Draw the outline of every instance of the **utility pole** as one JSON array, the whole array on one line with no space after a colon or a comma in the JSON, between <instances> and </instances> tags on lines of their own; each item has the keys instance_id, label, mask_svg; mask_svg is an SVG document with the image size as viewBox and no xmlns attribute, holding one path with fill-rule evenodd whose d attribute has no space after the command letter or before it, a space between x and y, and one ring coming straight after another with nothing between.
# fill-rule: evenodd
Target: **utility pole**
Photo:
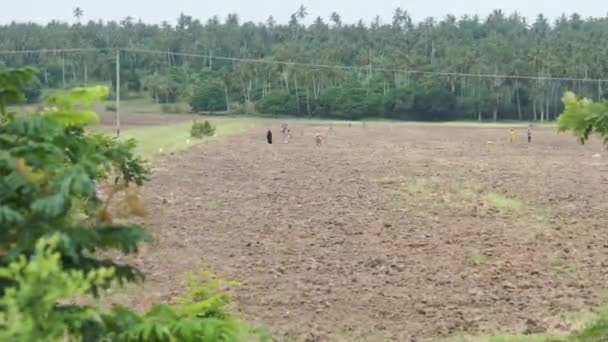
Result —
<instances>
[{"instance_id":1,"label":"utility pole","mask_svg":"<svg viewBox=\"0 0 608 342\"><path fill-rule=\"evenodd\" d=\"M66 86L65 71L65 56L66 55L62 54L62 86L65 90Z\"/></svg>"},{"instance_id":2,"label":"utility pole","mask_svg":"<svg viewBox=\"0 0 608 342\"><path fill-rule=\"evenodd\" d=\"M120 51L118 48L116 51L116 88L115 86L116 96L115 95L116 102L115 111L116 117L115 115L116 121L116 136L119 137L120 135Z\"/></svg>"}]
</instances>

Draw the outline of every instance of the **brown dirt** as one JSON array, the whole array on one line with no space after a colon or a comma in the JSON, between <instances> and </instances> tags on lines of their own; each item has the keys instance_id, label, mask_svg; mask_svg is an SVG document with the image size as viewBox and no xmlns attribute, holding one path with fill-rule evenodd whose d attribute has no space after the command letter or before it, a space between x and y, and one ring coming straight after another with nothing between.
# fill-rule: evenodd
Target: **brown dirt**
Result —
<instances>
[{"instance_id":1,"label":"brown dirt","mask_svg":"<svg viewBox=\"0 0 608 342\"><path fill-rule=\"evenodd\" d=\"M151 210L149 221L158 241L139 256L137 262L149 275L144 290L129 297L129 302L139 307L171 298L180 291L183 272L206 269L242 283L234 298L244 318L266 324L275 335L296 341L351 341L359 337L378 336L401 341L416 341L461 334L546 332L559 333L573 328L566 315L602 304L608 276L608 203L606 195L608 176L607 153L600 160L591 156L602 150L598 142L580 147L570 135L557 135L551 130L536 130L533 145L525 144L523 129L515 145L508 144L508 129L418 127L374 125L333 128L323 146L315 147L314 134L328 132L327 127L293 126L291 144L280 144L279 122L274 123L275 145L265 144L265 126L217 144L202 145L158 161L144 195ZM487 194L491 192L522 200L527 204L521 209L497 209L488 203Z\"/></svg>"}]
</instances>

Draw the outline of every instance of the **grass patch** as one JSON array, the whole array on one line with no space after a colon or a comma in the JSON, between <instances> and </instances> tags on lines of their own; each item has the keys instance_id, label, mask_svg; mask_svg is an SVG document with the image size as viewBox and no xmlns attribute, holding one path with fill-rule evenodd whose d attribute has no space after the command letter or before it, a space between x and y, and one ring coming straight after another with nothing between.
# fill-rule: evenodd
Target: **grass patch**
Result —
<instances>
[{"instance_id":1,"label":"grass patch","mask_svg":"<svg viewBox=\"0 0 608 342\"><path fill-rule=\"evenodd\" d=\"M525 336L517 335L499 335L497 336L465 336L453 337L443 341L448 342L547 342L551 341L552 342L565 341L567 340L557 339L555 337L551 337L539 335L529 335Z\"/></svg>"},{"instance_id":2,"label":"grass patch","mask_svg":"<svg viewBox=\"0 0 608 342\"><path fill-rule=\"evenodd\" d=\"M489 261L489 257L486 256L477 252L473 252L469 253L469 258L471 262L474 266L479 266L484 264L488 262Z\"/></svg>"},{"instance_id":3,"label":"grass patch","mask_svg":"<svg viewBox=\"0 0 608 342\"><path fill-rule=\"evenodd\" d=\"M497 336L483 336L477 337L467 336L455 337L444 340L444 342L548 342L550 341L555 342L564 340L556 340L556 339L544 336L538 336L530 335L526 336L512 335L501 335Z\"/></svg>"},{"instance_id":4,"label":"grass patch","mask_svg":"<svg viewBox=\"0 0 608 342\"><path fill-rule=\"evenodd\" d=\"M441 340L445 342L599 342L608 341L608 310L604 307L599 313L592 316L586 314L584 320L588 323L577 325L581 327L576 331L564 336L554 336L542 334L528 335L516 335L472 336L461 336L451 337Z\"/></svg>"},{"instance_id":5,"label":"grass patch","mask_svg":"<svg viewBox=\"0 0 608 342\"><path fill-rule=\"evenodd\" d=\"M467 200L469 199L476 198L482 191L483 187L481 183L475 179L468 179L458 184L453 186L452 191L463 200Z\"/></svg>"},{"instance_id":6,"label":"grass patch","mask_svg":"<svg viewBox=\"0 0 608 342\"><path fill-rule=\"evenodd\" d=\"M566 260L559 256L550 256L546 258L546 264L548 269L556 273L562 274L565 273L570 273L575 271L575 267L567 262Z\"/></svg>"},{"instance_id":7,"label":"grass patch","mask_svg":"<svg viewBox=\"0 0 608 342\"><path fill-rule=\"evenodd\" d=\"M189 146L203 142L216 141L229 136L241 133L248 129L253 127L253 123L250 121L223 119L218 120L214 120L213 123L216 127L215 135L210 137L205 137L201 139L194 139L190 137L190 130L193 122L187 122L169 125L132 128L125 129L121 135L125 138L135 138L138 142L137 152L147 158L151 158L158 154L175 152L188 148Z\"/></svg>"},{"instance_id":8,"label":"grass patch","mask_svg":"<svg viewBox=\"0 0 608 342\"><path fill-rule=\"evenodd\" d=\"M427 196L431 195L434 189L433 183L430 179L422 177L418 177L416 178L409 179L404 182L404 186L406 190L411 193L423 196Z\"/></svg>"},{"instance_id":9,"label":"grass patch","mask_svg":"<svg viewBox=\"0 0 608 342\"><path fill-rule=\"evenodd\" d=\"M507 197L507 196L497 193L489 193L485 195L485 202L490 206L502 211L517 211L524 208L527 204L525 202L517 199Z\"/></svg>"}]
</instances>

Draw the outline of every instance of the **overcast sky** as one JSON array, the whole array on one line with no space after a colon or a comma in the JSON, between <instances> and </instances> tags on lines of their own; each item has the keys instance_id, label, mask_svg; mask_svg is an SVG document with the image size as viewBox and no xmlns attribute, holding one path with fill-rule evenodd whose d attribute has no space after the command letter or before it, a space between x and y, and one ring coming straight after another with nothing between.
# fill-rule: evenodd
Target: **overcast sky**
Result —
<instances>
[{"instance_id":1,"label":"overcast sky","mask_svg":"<svg viewBox=\"0 0 608 342\"><path fill-rule=\"evenodd\" d=\"M171 0L167 1L151 0L0 0L0 23L31 21L45 23L51 20L73 21L72 11L76 6L84 9L84 20L117 20L130 16L147 22L159 23L165 20L173 24L178 15L182 12L203 20L215 15L223 18L229 13L237 13L242 21L264 22L269 15L273 15L278 22L287 22L290 15L302 4L306 7L311 18L319 16L327 19L332 11L337 11L342 17L344 22L353 23L361 19L368 23L376 15L380 15L384 22L389 22L395 8L400 7L407 10L416 22L430 16L441 18L448 14L478 14L484 17L494 9L499 8L508 13L516 11L532 20L539 12L553 19L564 13L569 14L576 12L585 17L605 17L608 12L608 2L604 0L466 0L408 0L404 1L388 0L221 0Z\"/></svg>"}]
</instances>

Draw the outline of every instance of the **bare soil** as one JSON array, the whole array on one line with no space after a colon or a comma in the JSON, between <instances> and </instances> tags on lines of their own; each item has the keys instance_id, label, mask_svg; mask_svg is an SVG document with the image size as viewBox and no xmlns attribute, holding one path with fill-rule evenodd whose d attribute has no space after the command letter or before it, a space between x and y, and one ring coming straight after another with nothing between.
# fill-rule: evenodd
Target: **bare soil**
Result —
<instances>
[{"instance_id":1,"label":"bare soil","mask_svg":"<svg viewBox=\"0 0 608 342\"><path fill-rule=\"evenodd\" d=\"M217 143L194 146L190 150L156 161L151 182L144 190L156 243L147 247L136 260L148 276L144 289L122 299L139 308L154 302L170 300L182 290L183 272L205 269L242 283L234 297L243 318L266 325L275 336L291 341L352 341L359 338L385 338L401 341L419 341L463 334L508 333L563 333L576 328L569 315L604 303L608 277L608 156L597 141L581 147L571 135L558 135L550 129L535 130L532 145L525 142L525 130L519 130L516 144L509 144L508 128L457 128L362 125L327 127L293 126L291 143L281 143L278 120L274 125L275 145L265 144L266 126ZM487 197L491 193L521 201L522 208L496 207ZM321 148L314 145L317 132L328 136Z\"/></svg>"}]
</instances>

